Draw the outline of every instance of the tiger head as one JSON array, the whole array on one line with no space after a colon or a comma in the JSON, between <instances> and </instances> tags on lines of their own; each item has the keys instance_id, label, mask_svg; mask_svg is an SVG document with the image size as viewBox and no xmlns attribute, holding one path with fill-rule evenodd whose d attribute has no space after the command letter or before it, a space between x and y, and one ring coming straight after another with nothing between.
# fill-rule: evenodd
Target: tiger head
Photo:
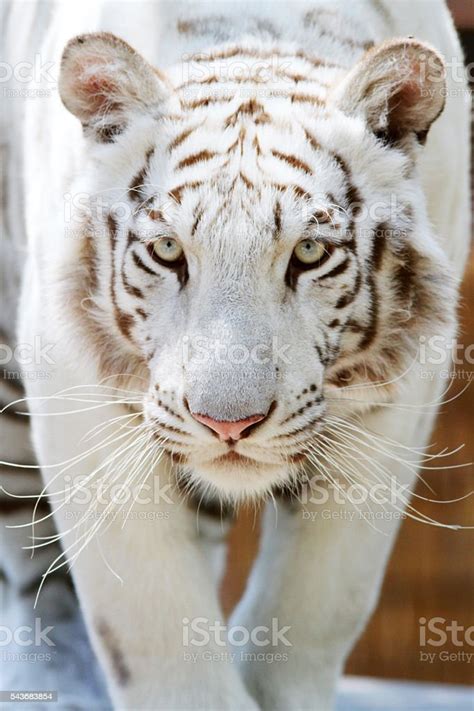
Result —
<instances>
[{"instance_id":1,"label":"tiger head","mask_svg":"<svg viewBox=\"0 0 474 711\"><path fill-rule=\"evenodd\" d=\"M433 49L412 39L390 41L368 51L351 68L313 61L311 57L291 49L280 50L286 60L284 74L262 83L249 74L246 81L214 75L238 56L241 62L263 61L279 50L261 45L223 46L205 55L207 72L196 78L177 67L164 76L119 38L105 33L76 37L65 47L59 90L64 104L82 122L85 142L83 175L92 205L105 208L78 210L83 229L76 278L90 305L81 315L93 337L99 371L104 376L127 372L143 393L143 415L172 459L192 477L230 496L262 494L291 480L305 464L310 445L318 439L331 415L350 417L397 397L400 378L415 356L420 336L451 324L454 300L448 266L430 228L416 164L431 124L443 110L443 61Z\"/></svg>"}]
</instances>

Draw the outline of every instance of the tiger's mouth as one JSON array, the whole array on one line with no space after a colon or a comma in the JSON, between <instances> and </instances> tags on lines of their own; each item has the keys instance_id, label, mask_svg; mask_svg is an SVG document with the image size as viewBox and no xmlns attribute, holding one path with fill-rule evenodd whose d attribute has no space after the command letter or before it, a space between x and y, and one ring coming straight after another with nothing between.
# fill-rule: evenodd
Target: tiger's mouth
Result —
<instances>
[{"instance_id":1,"label":"tiger's mouth","mask_svg":"<svg viewBox=\"0 0 474 711\"><path fill-rule=\"evenodd\" d=\"M231 450L223 455L221 455L212 460L213 465L221 465L225 466L230 464L244 466L255 466L258 462L258 461L247 456L241 454L233 450Z\"/></svg>"},{"instance_id":2,"label":"tiger's mouth","mask_svg":"<svg viewBox=\"0 0 474 711\"><path fill-rule=\"evenodd\" d=\"M177 471L186 472L193 480L201 485L211 485L213 490L226 497L264 496L276 486L283 486L302 469L304 469L307 457L304 449L290 454L270 447L250 446L247 439L232 446L217 443L212 450L209 445L179 452L173 450L168 442L164 448L172 463L177 465Z\"/></svg>"},{"instance_id":3,"label":"tiger's mouth","mask_svg":"<svg viewBox=\"0 0 474 711\"><path fill-rule=\"evenodd\" d=\"M279 469L286 467L294 468L303 466L307 458L304 451L297 452L291 455L282 456L275 453L268 453L267 457L259 453L241 453L237 451L233 447L224 453L217 453L213 456L198 456L191 454L188 455L178 454L168 451L171 460L176 464L207 469L211 471L230 472L245 472L249 473L259 471L263 469Z\"/></svg>"},{"instance_id":4,"label":"tiger's mouth","mask_svg":"<svg viewBox=\"0 0 474 711\"><path fill-rule=\"evenodd\" d=\"M219 454L211 458L203 459L199 457L199 463L205 466L209 466L213 468L224 468L228 467L253 468L266 464L276 464L276 462L270 462L241 454L231 449L223 454ZM167 450L168 455L173 462L180 465L193 464L194 457L191 455L179 454L170 450Z\"/></svg>"}]
</instances>

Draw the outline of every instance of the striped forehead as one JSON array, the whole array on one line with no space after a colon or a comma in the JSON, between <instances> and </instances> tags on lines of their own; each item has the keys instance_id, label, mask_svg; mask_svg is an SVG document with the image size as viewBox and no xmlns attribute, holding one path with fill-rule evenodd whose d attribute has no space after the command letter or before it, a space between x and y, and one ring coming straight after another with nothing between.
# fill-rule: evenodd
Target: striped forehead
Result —
<instances>
[{"instance_id":1,"label":"striped forehead","mask_svg":"<svg viewBox=\"0 0 474 711\"><path fill-rule=\"evenodd\" d=\"M328 152L322 149L317 139L302 125L295 121L291 124L269 120L262 124L258 122L258 111L264 110L263 106L251 101L239 105L236 111L240 119L229 124L227 119L222 122L211 115L202 118L201 122L183 126L173 135L166 148L166 156L169 191L179 199L188 182L204 182L223 183L223 189L227 191L229 180L239 177L248 188L264 184L273 185L278 188L290 183L301 193L312 194L316 176L321 188L337 188L333 181L337 179L337 167Z\"/></svg>"},{"instance_id":2,"label":"striped forehead","mask_svg":"<svg viewBox=\"0 0 474 711\"><path fill-rule=\"evenodd\" d=\"M337 230L346 228L348 221L344 208L340 207L333 194L324 192L320 195L302 195L289 184L278 188L271 184L262 183L259 187L249 187L241 177L225 180L221 175L218 183L208 182L190 187L184 191L179 203L171 199L161 203L162 209L152 209L149 213L155 221L156 227L161 234L174 235L185 241L206 244L213 243L218 250L222 246L248 247L266 249L270 244L291 241L318 228L326 233L333 228Z\"/></svg>"},{"instance_id":3,"label":"striped forehead","mask_svg":"<svg viewBox=\"0 0 474 711\"><path fill-rule=\"evenodd\" d=\"M179 234L196 239L206 239L218 233L223 238L246 240L263 244L277 235L298 233L313 213L344 206L347 190L347 175L341 159L320 147L315 137L301 125L258 124L243 112L243 121L220 129L212 117L176 129L167 144L156 147L138 181L152 186L160 184L163 190L154 195L152 191L147 194L147 206L154 213L164 215L166 223Z\"/></svg>"}]
</instances>

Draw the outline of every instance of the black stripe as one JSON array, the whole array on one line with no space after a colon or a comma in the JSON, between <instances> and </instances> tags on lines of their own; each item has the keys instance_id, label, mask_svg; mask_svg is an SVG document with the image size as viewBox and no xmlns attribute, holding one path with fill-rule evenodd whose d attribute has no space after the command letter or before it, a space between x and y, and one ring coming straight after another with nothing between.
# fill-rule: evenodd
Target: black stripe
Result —
<instances>
[{"instance_id":1,"label":"black stripe","mask_svg":"<svg viewBox=\"0 0 474 711\"><path fill-rule=\"evenodd\" d=\"M344 260L336 266L330 271L320 276L318 280L321 281L328 278L332 278L337 276L345 272L350 264L350 260L347 255Z\"/></svg>"},{"instance_id":2,"label":"black stripe","mask_svg":"<svg viewBox=\"0 0 474 711\"><path fill-rule=\"evenodd\" d=\"M355 299L360 289L361 283L361 278L360 273L358 273L353 291L340 297L336 303L335 306L336 309L340 309L345 307L351 304Z\"/></svg>"},{"instance_id":3,"label":"black stripe","mask_svg":"<svg viewBox=\"0 0 474 711\"><path fill-rule=\"evenodd\" d=\"M96 624L96 630L99 637L101 638L106 651L109 657L113 671L119 686L124 687L128 685L131 677L131 672L124 655L120 647L114 632L105 620L100 619Z\"/></svg>"},{"instance_id":4,"label":"black stripe","mask_svg":"<svg viewBox=\"0 0 474 711\"><path fill-rule=\"evenodd\" d=\"M281 204L278 198L275 203L274 212L274 221L275 225L274 238L278 238L280 236L282 224L281 217Z\"/></svg>"},{"instance_id":5,"label":"black stripe","mask_svg":"<svg viewBox=\"0 0 474 711\"><path fill-rule=\"evenodd\" d=\"M122 282L124 287L128 294L137 298L142 299L144 298L143 292L136 286L131 283L128 279L125 273L125 258L122 262L121 273ZM133 242L137 240L136 236L129 232L128 239L127 250Z\"/></svg>"},{"instance_id":6,"label":"black stripe","mask_svg":"<svg viewBox=\"0 0 474 711\"><path fill-rule=\"evenodd\" d=\"M390 229L389 225L385 223L381 223L375 230L371 256L368 271L367 282L370 294L370 310L369 308L370 321L359 344L359 350L366 350L373 342L377 334L378 319L379 315L378 293L374 274L380 270L383 262L383 257L385 252L387 239L387 233Z\"/></svg>"},{"instance_id":7,"label":"black stripe","mask_svg":"<svg viewBox=\"0 0 474 711\"><path fill-rule=\"evenodd\" d=\"M145 189L144 182L146 177L150 162L154 152L154 148L150 148L147 152L145 158L145 163L143 167L132 180L130 184L128 189L131 194L132 199L135 201L141 201L145 198L144 187Z\"/></svg>"},{"instance_id":8,"label":"black stripe","mask_svg":"<svg viewBox=\"0 0 474 711\"><path fill-rule=\"evenodd\" d=\"M389 235L392 228L386 223L380 223L377 227L374 234L374 239L371 258L372 264L371 271L379 271L382 265L383 257L387 244L387 231Z\"/></svg>"},{"instance_id":9,"label":"black stripe","mask_svg":"<svg viewBox=\"0 0 474 711\"><path fill-rule=\"evenodd\" d=\"M155 277L158 276L157 273L150 269L142 260L137 253L133 250L132 253L132 257L134 262L137 267L141 269L148 274Z\"/></svg>"},{"instance_id":10,"label":"black stripe","mask_svg":"<svg viewBox=\"0 0 474 711\"><path fill-rule=\"evenodd\" d=\"M378 315L378 296L373 275L371 273L368 277L368 286L370 294L370 304L369 309L370 321L358 346L360 350L365 350L371 345L377 333Z\"/></svg>"},{"instance_id":11,"label":"black stripe","mask_svg":"<svg viewBox=\"0 0 474 711\"><path fill-rule=\"evenodd\" d=\"M117 327L124 337L132 341L130 333L133 325L133 320L131 316L120 309L117 301L115 285L116 272L115 261L115 254L117 239L117 224L114 218L109 214L108 219L108 223L110 239L111 259L110 294L111 300L114 310L114 316Z\"/></svg>"}]
</instances>

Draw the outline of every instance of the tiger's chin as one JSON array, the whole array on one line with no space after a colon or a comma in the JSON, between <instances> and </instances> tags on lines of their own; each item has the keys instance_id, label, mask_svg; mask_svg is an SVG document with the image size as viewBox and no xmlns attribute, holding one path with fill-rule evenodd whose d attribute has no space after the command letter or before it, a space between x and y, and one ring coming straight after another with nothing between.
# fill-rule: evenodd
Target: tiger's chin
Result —
<instances>
[{"instance_id":1,"label":"tiger's chin","mask_svg":"<svg viewBox=\"0 0 474 711\"><path fill-rule=\"evenodd\" d=\"M226 498L239 500L264 496L276 486L280 486L289 481L290 474L288 466L285 462L273 463L264 462L233 452L225 454L203 462L195 462L189 461L188 466L192 477L204 486L209 485L219 494Z\"/></svg>"}]
</instances>

